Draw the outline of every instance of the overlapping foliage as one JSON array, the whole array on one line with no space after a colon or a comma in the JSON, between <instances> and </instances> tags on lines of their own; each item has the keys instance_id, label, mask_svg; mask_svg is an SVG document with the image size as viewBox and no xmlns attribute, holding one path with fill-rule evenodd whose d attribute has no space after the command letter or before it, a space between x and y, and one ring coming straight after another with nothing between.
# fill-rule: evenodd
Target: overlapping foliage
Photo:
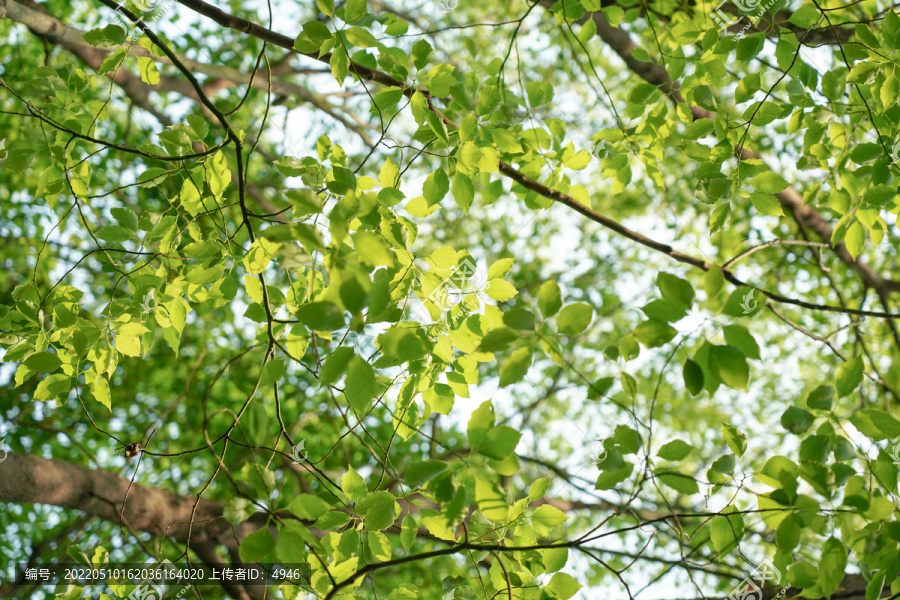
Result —
<instances>
[{"instance_id":1,"label":"overlapping foliage","mask_svg":"<svg viewBox=\"0 0 900 600\"><path fill-rule=\"evenodd\" d=\"M0 25L9 50L0 81L7 155L2 165L2 275L3 433L10 450L120 472L133 482L215 502L235 532L217 549L233 561L309 565L309 585L272 587L275 597L502 598L636 597L675 588L679 597L723 596L747 583L764 558L778 573L765 592L828 598L840 588L871 600L900 587L898 364L897 171L900 160L900 19L889 4L778 0L758 22L756 4L727 29L718 29L709 5L657 1L390 5L377 1L211 5L195 0L169 5L127 4L116 18L114 2L8 2ZM86 555L124 563L157 557L207 562L188 541L156 537L52 507L21 504L3 513L6 561ZM146 450L125 464L113 449L138 440ZM202 597L253 596L253 590L203 588Z\"/></svg>"}]
</instances>

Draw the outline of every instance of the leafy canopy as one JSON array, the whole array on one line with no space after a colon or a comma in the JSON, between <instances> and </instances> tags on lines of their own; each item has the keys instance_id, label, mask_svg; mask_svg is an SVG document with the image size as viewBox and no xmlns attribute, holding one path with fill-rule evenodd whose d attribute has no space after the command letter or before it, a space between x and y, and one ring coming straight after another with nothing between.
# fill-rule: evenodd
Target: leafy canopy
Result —
<instances>
[{"instance_id":1,"label":"leafy canopy","mask_svg":"<svg viewBox=\"0 0 900 600\"><path fill-rule=\"evenodd\" d=\"M0 26L10 53L3 65L2 262L3 434L10 450L115 472L135 483L207 501L234 534L217 551L231 560L304 566L309 581L272 585L276 598L503 598L625 597L646 586L724 596L742 579L816 599L847 588L871 599L900 591L898 502L900 349L896 228L900 129L900 19L889 3L787 0L761 5L572 0L485 5L465 0L398 7L363 0L269 5L129 2L115 15L113 1L32 3L10 0ZM5 562L71 556L95 566L155 558L210 560L178 535L127 531L114 521L91 521L75 511L24 502L0 515ZM203 588L203 597L240 597L240 588ZM125 597L134 588L124 583L90 593ZM146 452L119 458L114 448L137 441ZM116 502L140 502L145 487ZM89 504L60 504L92 514ZM59 596L80 597L82 585Z\"/></svg>"}]
</instances>

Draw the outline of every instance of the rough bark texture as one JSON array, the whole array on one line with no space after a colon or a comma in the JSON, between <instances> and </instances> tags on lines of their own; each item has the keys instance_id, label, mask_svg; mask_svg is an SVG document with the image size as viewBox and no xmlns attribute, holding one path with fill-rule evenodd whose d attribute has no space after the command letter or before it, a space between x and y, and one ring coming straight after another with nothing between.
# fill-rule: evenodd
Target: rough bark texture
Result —
<instances>
[{"instance_id":1,"label":"rough bark texture","mask_svg":"<svg viewBox=\"0 0 900 600\"><path fill-rule=\"evenodd\" d=\"M216 502L180 496L168 491L136 484L129 489L130 481L110 472L90 468L60 460L50 460L32 455L10 452L0 466L0 503L33 504L46 504L79 511L127 527L136 532L141 531L157 536L165 536L187 545L209 566L213 561L219 567L215 547L223 544L231 550L236 550L240 539L258 529L260 525L249 521L235 530L223 517L223 507ZM226 583L222 585L231 596L243 600L261 597L260 588ZM123 520L122 506L127 494Z\"/></svg>"},{"instance_id":2,"label":"rough bark texture","mask_svg":"<svg viewBox=\"0 0 900 600\"><path fill-rule=\"evenodd\" d=\"M77 510L118 524L129 481L111 472L96 470L60 460L50 460L27 454L10 452L6 460L0 464L0 502L11 502L21 504L47 504ZM129 492L124 512L124 525L136 530L159 536L169 536L183 543L199 543L219 539L226 531L230 536L231 526L222 518L223 510L219 503L180 496L160 489L134 484ZM193 520L194 524L192 528L187 525Z\"/></svg>"}]
</instances>

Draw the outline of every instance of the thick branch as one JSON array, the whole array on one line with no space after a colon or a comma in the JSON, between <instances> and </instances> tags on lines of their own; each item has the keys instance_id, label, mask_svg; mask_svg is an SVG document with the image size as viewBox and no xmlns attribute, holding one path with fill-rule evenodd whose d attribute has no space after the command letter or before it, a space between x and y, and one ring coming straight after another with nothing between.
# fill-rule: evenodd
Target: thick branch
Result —
<instances>
[{"instance_id":1,"label":"thick branch","mask_svg":"<svg viewBox=\"0 0 900 600\"><path fill-rule=\"evenodd\" d=\"M241 539L261 526L253 518L235 529L224 519L222 505L212 501L180 496L168 491L136 484L130 485L130 481L110 472L97 470L60 460L49 460L33 455L10 452L0 466L0 503L7 502L21 504L46 504L75 510L157 536L170 537L190 547L207 563L214 557L216 545L221 544L235 550ZM251 588L246 589L229 584L225 587L238 600L247 600L259 590ZM121 507L127 491L127 500L124 512ZM196 505L192 523L192 511Z\"/></svg>"},{"instance_id":2,"label":"thick branch","mask_svg":"<svg viewBox=\"0 0 900 600\"><path fill-rule=\"evenodd\" d=\"M123 500L130 481L112 473L58 460L50 460L31 455L11 452L0 465L0 501L24 504L47 504L77 510L119 524ZM193 506L198 503L190 538L192 544L213 541L225 542L231 531L231 525L224 520L222 506L216 502L179 496L171 492L134 483L129 493L124 513L125 526L157 536L169 536L182 543L188 542L188 532Z\"/></svg>"},{"instance_id":3,"label":"thick branch","mask_svg":"<svg viewBox=\"0 0 900 600\"><path fill-rule=\"evenodd\" d=\"M636 46L628 33L610 24L602 12L592 13L593 20L597 28L597 35L617 53L630 70L648 82L658 86L660 90L677 102L683 103L684 99L677 90L678 84L670 79L664 68L657 63L639 60L633 56L632 51ZM804 204L801 194L793 187L789 187L776 195L783 207L789 211L800 225L815 232L825 242L831 244L832 226L814 207ZM863 261L852 257L843 243L839 243L832 246L833 251L843 262L858 274L867 286L871 287L881 294L890 291L900 290L900 283L884 279ZM690 106L694 119L715 119L716 114L700 107ZM761 159L760 154L745 148L740 148L741 160ZM542 0L543 5L553 5L549 0Z\"/></svg>"}]
</instances>

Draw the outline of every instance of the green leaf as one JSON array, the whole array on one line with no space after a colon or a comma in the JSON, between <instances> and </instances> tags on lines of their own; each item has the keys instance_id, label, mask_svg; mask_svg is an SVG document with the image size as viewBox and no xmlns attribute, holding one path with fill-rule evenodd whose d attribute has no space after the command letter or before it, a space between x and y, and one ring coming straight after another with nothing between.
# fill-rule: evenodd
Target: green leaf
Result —
<instances>
[{"instance_id":1,"label":"green leaf","mask_svg":"<svg viewBox=\"0 0 900 600\"><path fill-rule=\"evenodd\" d=\"M343 46L338 46L331 55L330 61L331 70L333 75L339 84L342 86L345 78L349 75L349 70L350 60L346 50L345 50ZM340 194L346 192L341 192L336 191L334 192Z\"/></svg>"},{"instance_id":2,"label":"green leaf","mask_svg":"<svg viewBox=\"0 0 900 600\"><path fill-rule=\"evenodd\" d=\"M635 329L633 334L635 338L649 348L659 347L665 344L674 338L678 332L666 322L650 319L639 324Z\"/></svg>"},{"instance_id":3,"label":"green leaf","mask_svg":"<svg viewBox=\"0 0 900 600\"><path fill-rule=\"evenodd\" d=\"M641 309L648 318L660 321L673 322L679 321L687 315L687 311L680 305L663 300L657 299L644 306Z\"/></svg>"},{"instance_id":4,"label":"green leaf","mask_svg":"<svg viewBox=\"0 0 900 600\"><path fill-rule=\"evenodd\" d=\"M661 470L656 473L657 478L666 486L683 494L695 494L699 492L699 487L697 483L693 478L678 472L665 470Z\"/></svg>"},{"instance_id":5,"label":"green leaf","mask_svg":"<svg viewBox=\"0 0 900 600\"><path fill-rule=\"evenodd\" d=\"M583 332L590 324L593 318L593 307L583 302L569 304L562 308L557 319L557 327L560 334L567 335L577 335Z\"/></svg>"},{"instance_id":6,"label":"green leaf","mask_svg":"<svg viewBox=\"0 0 900 600\"><path fill-rule=\"evenodd\" d=\"M759 192L767 194L772 194L780 192L787 188L789 184L786 180L779 175L771 171L765 171L755 176L750 180L750 184Z\"/></svg>"},{"instance_id":7,"label":"green leaf","mask_svg":"<svg viewBox=\"0 0 900 600\"><path fill-rule=\"evenodd\" d=\"M62 365L59 357L55 354L47 352L43 352L30 355L23 364L33 371L37 372L50 373L58 369Z\"/></svg>"},{"instance_id":8,"label":"green leaf","mask_svg":"<svg viewBox=\"0 0 900 600\"><path fill-rule=\"evenodd\" d=\"M678 461L682 460L693 450L692 446L681 440L675 440L667 443L661 447L657 454L661 458L671 461Z\"/></svg>"},{"instance_id":9,"label":"green leaf","mask_svg":"<svg viewBox=\"0 0 900 600\"><path fill-rule=\"evenodd\" d=\"M365 514L364 522L365 528L369 531L380 531L385 529L392 525L394 521L396 513L396 502L394 497L390 492L384 491L377 491L368 495L358 504L357 509Z\"/></svg>"},{"instance_id":10,"label":"green leaf","mask_svg":"<svg viewBox=\"0 0 900 600\"><path fill-rule=\"evenodd\" d=\"M366 0L348 0L344 9L344 14L343 18L346 23L356 23L366 16L367 12L367 5Z\"/></svg>"},{"instance_id":11,"label":"green leaf","mask_svg":"<svg viewBox=\"0 0 900 600\"><path fill-rule=\"evenodd\" d=\"M573 577L565 573L558 572L554 574L549 583L545 587L543 591L551 597L560 600L567 600L575 595L582 587Z\"/></svg>"},{"instance_id":12,"label":"green leaf","mask_svg":"<svg viewBox=\"0 0 900 600\"><path fill-rule=\"evenodd\" d=\"M336 349L325 361L319 374L319 380L324 384L329 385L338 381L345 371L350 361L354 356L354 352L352 348L348 347L342 347Z\"/></svg>"},{"instance_id":13,"label":"green leaf","mask_svg":"<svg viewBox=\"0 0 900 600\"><path fill-rule=\"evenodd\" d=\"M854 259L858 257L864 246L867 238L865 227L858 221L854 221L847 229L843 239L845 245L847 250Z\"/></svg>"},{"instance_id":14,"label":"green leaf","mask_svg":"<svg viewBox=\"0 0 900 600\"><path fill-rule=\"evenodd\" d=\"M796 489L796 481L799 470L796 464L792 461L783 456L774 456L767 460L762 470L756 473L757 477L764 483L773 487L785 489L789 490Z\"/></svg>"},{"instance_id":15,"label":"green leaf","mask_svg":"<svg viewBox=\"0 0 900 600\"><path fill-rule=\"evenodd\" d=\"M656 283L664 299L680 305L689 311L693 305L694 292L693 287L685 280L665 272L658 273Z\"/></svg>"},{"instance_id":16,"label":"green leaf","mask_svg":"<svg viewBox=\"0 0 900 600\"><path fill-rule=\"evenodd\" d=\"M869 408L870 409L864 409L860 412L868 417L876 426L880 430L884 433L886 437L891 438L900 437L900 422L892 415L882 410Z\"/></svg>"},{"instance_id":17,"label":"green leaf","mask_svg":"<svg viewBox=\"0 0 900 600\"><path fill-rule=\"evenodd\" d=\"M371 555L379 561L387 561L391 559L391 547L390 542L387 536L379 532L373 531L368 534L368 545Z\"/></svg>"},{"instance_id":18,"label":"green leaf","mask_svg":"<svg viewBox=\"0 0 900 600\"><path fill-rule=\"evenodd\" d=\"M110 24L103 28L96 28L82 35L82 39L88 44L98 47L107 47L119 45L124 43L126 39L126 32L119 26Z\"/></svg>"},{"instance_id":19,"label":"green leaf","mask_svg":"<svg viewBox=\"0 0 900 600\"><path fill-rule=\"evenodd\" d=\"M317 0L317 5L320 10L329 17L333 16L335 8L334 0Z\"/></svg>"},{"instance_id":20,"label":"green leaf","mask_svg":"<svg viewBox=\"0 0 900 600\"><path fill-rule=\"evenodd\" d=\"M108 565L109 559L108 551L101 546L97 546L91 559L91 566L95 568L101 568Z\"/></svg>"},{"instance_id":21,"label":"green leaf","mask_svg":"<svg viewBox=\"0 0 900 600\"><path fill-rule=\"evenodd\" d=\"M743 353L731 346L727 346L713 345L710 357L710 368L722 381L726 385L733 388L747 390L749 378L749 368Z\"/></svg>"},{"instance_id":22,"label":"green leaf","mask_svg":"<svg viewBox=\"0 0 900 600\"><path fill-rule=\"evenodd\" d=\"M834 537L830 537L825 543L823 548L819 566L819 570L817 582L820 589L828 597L837 590L844 576L844 572L847 564L847 556L848 552L844 543Z\"/></svg>"},{"instance_id":23,"label":"green leaf","mask_svg":"<svg viewBox=\"0 0 900 600\"><path fill-rule=\"evenodd\" d=\"M430 460L421 461L411 464L407 469L405 473L405 483L412 488L416 488L431 480L440 474L446 471L449 465L443 461L430 459Z\"/></svg>"},{"instance_id":24,"label":"green leaf","mask_svg":"<svg viewBox=\"0 0 900 600\"><path fill-rule=\"evenodd\" d=\"M641 436L636 430L624 425L617 425L615 429L613 438L619 446L619 450L624 454L632 454L638 452L641 446Z\"/></svg>"},{"instance_id":25,"label":"green leaf","mask_svg":"<svg viewBox=\"0 0 900 600\"><path fill-rule=\"evenodd\" d=\"M412 46L411 54L414 60L413 61L416 68L421 70L427 65L428 59L434 49L430 45L425 39L420 39Z\"/></svg>"},{"instance_id":26,"label":"green leaf","mask_svg":"<svg viewBox=\"0 0 900 600\"><path fill-rule=\"evenodd\" d=\"M725 282L721 269L716 266L712 266L706 273L704 281L704 288L708 298L711 299L717 296L723 287Z\"/></svg>"},{"instance_id":27,"label":"green leaf","mask_svg":"<svg viewBox=\"0 0 900 600\"><path fill-rule=\"evenodd\" d=\"M862 382L864 366L861 357L857 356L850 360L841 364L837 370L835 378L835 386L839 398L845 397L852 393Z\"/></svg>"},{"instance_id":28,"label":"green leaf","mask_svg":"<svg viewBox=\"0 0 900 600\"><path fill-rule=\"evenodd\" d=\"M131 209L125 208L113 208L109 211L119 223L131 231L137 231L139 222L137 217Z\"/></svg>"},{"instance_id":29,"label":"green leaf","mask_svg":"<svg viewBox=\"0 0 900 600\"><path fill-rule=\"evenodd\" d=\"M724 203L714 208L709 217L710 227L710 235L713 235L723 230L727 222L730 215L731 206L730 203Z\"/></svg>"},{"instance_id":30,"label":"green leaf","mask_svg":"<svg viewBox=\"0 0 900 600\"><path fill-rule=\"evenodd\" d=\"M381 349L383 356L375 366L395 366L407 361L419 360L430 351L431 345L418 327L410 327L402 325L397 325L390 328L379 336L376 341Z\"/></svg>"},{"instance_id":31,"label":"green leaf","mask_svg":"<svg viewBox=\"0 0 900 600\"><path fill-rule=\"evenodd\" d=\"M482 454L496 460L503 460L513 454L521 438L521 434L511 427L504 425L490 429L484 436L478 446L472 449Z\"/></svg>"},{"instance_id":32,"label":"green leaf","mask_svg":"<svg viewBox=\"0 0 900 600\"><path fill-rule=\"evenodd\" d=\"M423 188L423 195L428 202L429 206L434 205L440 202L448 192L450 188L450 184L446 172L442 169L437 169L426 178Z\"/></svg>"},{"instance_id":33,"label":"green leaf","mask_svg":"<svg viewBox=\"0 0 900 600\"><path fill-rule=\"evenodd\" d=\"M656 86L649 83L640 83L630 90L628 97L628 102L635 104L647 104L649 100L657 90ZM640 48L636 48L631 51L637 52L636 57L645 62L651 61L649 54L644 50Z\"/></svg>"},{"instance_id":34,"label":"green leaf","mask_svg":"<svg viewBox=\"0 0 900 600\"><path fill-rule=\"evenodd\" d=\"M142 82L152 85L158 85L160 82L160 75L154 58L138 56L137 58L139 71Z\"/></svg>"},{"instance_id":35,"label":"green leaf","mask_svg":"<svg viewBox=\"0 0 900 600\"><path fill-rule=\"evenodd\" d=\"M53 375L49 375L40 381L34 391L34 399L43 402L54 400L71 389L72 383L72 378L62 373L57 373Z\"/></svg>"},{"instance_id":36,"label":"green leaf","mask_svg":"<svg viewBox=\"0 0 900 600\"><path fill-rule=\"evenodd\" d=\"M723 424L722 431L723 437L730 450L738 457L742 457L747 447L747 439L745 434L735 427L727 424Z\"/></svg>"},{"instance_id":37,"label":"green leaf","mask_svg":"<svg viewBox=\"0 0 900 600\"><path fill-rule=\"evenodd\" d=\"M488 270L487 279L490 280L503 278L507 274L508 274L515 262L515 258L507 258L498 260L492 264Z\"/></svg>"},{"instance_id":38,"label":"green leaf","mask_svg":"<svg viewBox=\"0 0 900 600\"><path fill-rule=\"evenodd\" d=\"M559 310L562 305L561 294L558 284L553 280L546 280L540 287L538 291L538 305L542 315L545 319L551 317Z\"/></svg>"},{"instance_id":39,"label":"green leaf","mask_svg":"<svg viewBox=\"0 0 900 600\"><path fill-rule=\"evenodd\" d=\"M895 50L900 49L900 18L894 10L887 10L882 25L882 33L884 41L888 48Z\"/></svg>"},{"instance_id":40,"label":"green leaf","mask_svg":"<svg viewBox=\"0 0 900 600\"><path fill-rule=\"evenodd\" d=\"M702 369L697 363L690 359L686 359L683 370L683 377L686 389L688 390L691 395L695 396L702 391L704 384L704 378Z\"/></svg>"},{"instance_id":41,"label":"green leaf","mask_svg":"<svg viewBox=\"0 0 900 600\"><path fill-rule=\"evenodd\" d=\"M122 242L131 239L131 233L126 228L116 225L114 226L106 226L99 229L94 233L98 238L107 242Z\"/></svg>"},{"instance_id":42,"label":"green leaf","mask_svg":"<svg viewBox=\"0 0 900 600\"><path fill-rule=\"evenodd\" d=\"M853 150L850 154L850 159L859 164L864 164L881 157L883 154L883 150L880 145L873 143L862 143L855 146ZM866 65L871 63L862 63Z\"/></svg>"},{"instance_id":43,"label":"green leaf","mask_svg":"<svg viewBox=\"0 0 900 600\"><path fill-rule=\"evenodd\" d=\"M882 570L874 574L866 587L866 600L876 600L881 597L881 594L884 588L886 580L886 571Z\"/></svg>"},{"instance_id":44,"label":"green leaf","mask_svg":"<svg viewBox=\"0 0 900 600\"><path fill-rule=\"evenodd\" d=\"M320 302L315 302L303 305L296 313L296 317L298 321L313 330L322 331L329 331L338 329L344 326L344 313L337 306L330 302L324 301Z\"/></svg>"},{"instance_id":45,"label":"green leaf","mask_svg":"<svg viewBox=\"0 0 900 600\"><path fill-rule=\"evenodd\" d=\"M834 388L829 385L821 385L814 389L807 398L807 406L812 409L825 410L831 410L834 394Z\"/></svg>"},{"instance_id":46,"label":"green leaf","mask_svg":"<svg viewBox=\"0 0 900 600\"><path fill-rule=\"evenodd\" d=\"M350 361L348 366L344 392L349 404L360 416L366 413L370 403L376 396L376 387L375 372L368 362L355 355Z\"/></svg>"},{"instance_id":47,"label":"green leaf","mask_svg":"<svg viewBox=\"0 0 900 600\"><path fill-rule=\"evenodd\" d=\"M499 386L504 387L516 383L524 379L531 365L532 359L532 352L531 348L525 347L517 350L504 362L500 370L500 377Z\"/></svg>"},{"instance_id":48,"label":"green leaf","mask_svg":"<svg viewBox=\"0 0 900 600\"><path fill-rule=\"evenodd\" d=\"M518 292L512 284L504 280L499 279L495 279L488 282L484 290L487 295L494 300L500 302L504 302L516 296Z\"/></svg>"},{"instance_id":49,"label":"green leaf","mask_svg":"<svg viewBox=\"0 0 900 600\"><path fill-rule=\"evenodd\" d=\"M420 126L427 122L430 109L427 98L420 91L415 91L410 98L410 108L416 123ZM429 195L425 194L427 200L428 196Z\"/></svg>"},{"instance_id":50,"label":"green leaf","mask_svg":"<svg viewBox=\"0 0 900 600\"><path fill-rule=\"evenodd\" d=\"M750 194L751 203L757 211L764 215L771 216L785 216L780 202L773 195L769 194L755 192Z\"/></svg>"},{"instance_id":51,"label":"green leaf","mask_svg":"<svg viewBox=\"0 0 900 600\"><path fill-rule=\"evenodd\" d=\"M501 152L515 154L523 152L523 149L519 141L513 132L503 129L490 129L489 131L494 143Z\"/></svg>"},{"instance_id":52,"label":"green leaf","mask_svg":"<svg viewBox=\"0 0 900 600\"><path fill-rule=\"evenodd\" d=\"M357 179L353 171L339 166L333 167L331 175L333 179L325 182L326 187L331 191L339 195L344 195L357 189Z\"/></svg>"},{"instance_id":53,"label":"green leaf","mask_svg":"<svg viewBox=\"0 0 900 600\"><path fill-rule=\"evenodd\" d=\"M452 388L448 384L438 383L434 387L427 389L423 392L423 399L433 411L439 414L448 415L454 406L455 400L455 395Z\"/></svg>"},{"instance_id":54,"label":"green leaf","mask_svg":"<svg viewBox=\"0 0 900 600\"><path fill-rule=\"evenodd\" d=\"M510 328L522 331L529 331L534 329L535 325L535 321L533 313L526 309L514 309L503 314L504 324Z\"/></svg>"},{"instance_id":55,"label":"green leaf","mask_svg":"<svg viewBox=\"0 0 900 600\"><path fill-rule=\"evenodd\" d=\"M288 506L288 510L300 519L312 520L316 520L330 510L330 504L321 498L310 494L302 493L294 497Z\"/></svg>"},{"instance_id":56,"label":"green leaf","mask_svg":"<svg viewBox=\"0 0 900 600\"><path fill-rule=\"evenodd\" d=\"M262 560L271 554L275 546L275 541L267 527L263 527L248 535L241 541L239 551L240 556L243 562L248 563L253 563Z\"/></svg>"},{"instance_id":57,"label":"green leaf","mask_svg":"<svg viewBox=\"0 0 900 600\"><path fill-rule=\"evenodd\" d=\"M505 522L508 516L509 509L505 495L495 488L495 487L487 478L477 478L475 482L475 498L478 508L485 517L490 520L499 523Z\"/></svg>"},{"instance_id":58,"label":"green leaf","mask_svg":"<svg viewBox=\"0 0 900 600\"><path fill-rule=\"evenodd\" d=\"M559 509L550 505L540 505L534 512L532 516L532 522L535 532L539 536L547 536L553 528L563 524L569 518Z\"/></svg>"},{"instance_id":59,"label":"green leaf","mask_svg":"<svg viewBox=\"0 0 900 600\"><path fill-rule=\"evenodd\" d=\"M606 470L599 475L595 485L595 489L603 490L614 489L631 475L633 468L632 463L626 463L622 468Z\"/></svg>"},{"instance_id":60,"label":"green leaf","mask_svg":"<svg viewBox=\"0 0 900 600\"><path fill-rule=\"evenodd\" d=\"M728 345L740 350L747 358L756 359L761 359L760 350L756 341L750 332L744 327L740 325L728 325L723 328L724 337Z\"/></svg>"},{"instance_id":61,"label":"green leaf","mask_svg":"<svg viewBox=\"0 0 900 600\"><path fill-rule=\"evenodd\" d=\"M501 327L492 330L483 338L481 343L478 348L478 351L495 353L504 351L509 345L521 336L514 329L507 327Z\"/></svg>"},{"instance_id":62,"label":"green leaf","mask_svg":"<svg viewBox=\"0 0 900 600\"><path fill-rule=\"evenodd\" d=\"M351 27L344 32L348 40L355 46L361 48L377 47L378 43L375 37L367 30L360 27Z\"/></svg>"},{"instance_id":63,"label":"green leaf","mask_svg":"<svg viewBox=\"0 0 900 600\"><path fill-rule=\"evenodd\" d=\"M810 4L803 4L797 11L793 12L788 20L791 23L801 28L806 29L812 26L821 18L821 14L815 6Z\"/></svg>"},{"instance_id":64,"label":"green leaf","mask_svg":"<svg viewBox=\"0 0 900 600\"><path fill-rule=\"evenodd\" d=\"M107 56L97 70L98 75L104 75L117 69L121 65L128 53L127 48L120 48Z\"/></svg>"},{"instance_id":65,"label":"green leaf","mask_svg":"<svg viewBox=\"0 0 900 600\"><path fill-rule=\"evenodd\" d=\"M108 381L103 376L98 376L90 385L91 392L95 399L102 404L109 410L111 411L111 395Z\"/></svg>"},{"instance_id":66,"label":"green leaf","mask_svg":"<svg viewBox=\"0 0 900 600\"><path fill-rule=\"evenodd\" d=\"M779 549L788 551L792 550L799 544L801 532L803 527L803 520L798 514L790 514L778 527L776 533L776 543Z\"/></svg>"},{"instance_id":67,"label":"green leaf","mask_svg":"<svg viewBox=\"0 0 900 600\"><path fill-rule=\"evenodd\" d=\"M314 524L315 527L323 531L336 530L344 526L349 522L351 517L346 513L338 511L329 511L318 518Z\"/></svg>"},{"instance_id":68,"label":"green leaf","mask_svg":"<svg viewBox=\"0 0 900 600\"><path fill-rule=\"evenodd\" d=\"M754 315L762 310L765 303L765 297L759 292L752 288L742 286L732 292L722 310L724 314L737 317L745 317Z\"/></svg>"},{"instance_id":69,"label":"green leaf","mask_svg":"<svg viewBox=\"0 0 900 600\"><path fill-rule=\"evenodd\" d=\"M343 477L341 481L342 491L354 502L359 502L369 493L364 480L351 466L348 471Z\"/></svg>"},{"instance_id":70,"label":"green leaf","mask_svg":"<svg viewBox=\"0 0 900 600\"><path fill-rule=\"evenodd\" d=\"M843 97L845 85L841 78L833 71L827 71L822 77L821 83L822 93L831 100L837 100Z\"/></svg>"},{"instance_id":71,"label":"green leaf","mask_svg":"<svg viewBox=\"0 0 900 600\"><path fill-rule=\"evenodd\" d=\"M400 537L403 548L408 551L412 546L416 538L418 531L418 527L415 518L410 514L408 514L403 518Z\"/></svg>"},{"instance_id":72,"label":"green leaf","mask_svg":"<svg viewBox=\"0 0 900 600\"><path fill-rule=\"evenodd\" d=\"M467 215L474 199L474 186L472 180L466 175L458 171L454 177L452 190L455 199L462 209Z\"/></svg>"},{"instance_id":73,"label":"green leaf","mask_svg":"<svg viewBox=\"0 0 900 600\"><path fill-rule=\"evenodd\" d=\"M308 557L308 553L306 550L307 543L312 536L311 532L301 523L294 521L288 521L279 530L274 551L274 560L284 563L291 564L305 563ZM245 518L243 519L236 519L237 523L241 523Z\"/></svg>"},{"instance_id":74,"label":"green leaf","mask_svg":"<svg viewBox=\"0 0 900 600\"><path fill-rule=\"evenodd\" d=\"M440 115L433 111L429 111L425 114L425 118L428 123L430 128L438 138L445 143L449 143L449 134L446 125Z\"/></svg>"},{"instance_id":75,"label":"green leaf","mask_svg":"<svg viewBox=\"0 0 900 600\"><path fill-rule=\"evenodd\" d=\"M743 536L744 528L744 524L743 519L739 513L733 513L726 516L720 514L712 519L710 526L710 537L716 549L719 553L724 555L735 549Z\"/></svg>"},{"instance_id":76,"label":"green leaf","mask_svg":"<svg viewBox=\"0 0 900 600\"><path fill-rule=\"evenodd\" d=\"M897 194L897 190L896 186L891 186L883 184L878 184L867 189L863 197L863 201L875 207L883 207L893 200Z\"/></svg>"},{"instance_id":77,"label":"green leaf","mask_svg":"<svg viewBox=\"0 0 900 600\"><path fill-rule=\"evenodd\" d=\"M530 502L533 502L543 497L549 489L550 485L549 479L545 478L539 478L530 485L528 497Z\"/></svg>"},{"instance_id":78,"label":"green leaf","mask_svg":"<svg viewBox=\"0 0 900 600\"><path fill-rule=\"evenodd\" d=\"M813 415L800 407L790 406L783 414L781 418L781 426L795 434L799 434L804 432L811 426L815 419Z\"/></svg>"},{"instance_id":79,"label":"green leaf","mask_svg":"<svg viewBox=\"0 0 900 600\"><path fill-rule=\"evenodd\" d=\"M494 426L495 418L492 402L489 400L482 403L472 414L468 423L467 430L467 437L471 448L475 448L479 447L488 430Z\"/></svg>"},{"instance_id":80,"label":"green leaf","mask_svg":"<svg viewBox=\"0 0 900 600\"><path fill-rule=\"evenodd\" d=\"M245 267L248 273L255 275L262 273L270 263L281 244L269 240L264 237L259 237L251 245L243 261Z\"/></svg>"}]
</instances>

